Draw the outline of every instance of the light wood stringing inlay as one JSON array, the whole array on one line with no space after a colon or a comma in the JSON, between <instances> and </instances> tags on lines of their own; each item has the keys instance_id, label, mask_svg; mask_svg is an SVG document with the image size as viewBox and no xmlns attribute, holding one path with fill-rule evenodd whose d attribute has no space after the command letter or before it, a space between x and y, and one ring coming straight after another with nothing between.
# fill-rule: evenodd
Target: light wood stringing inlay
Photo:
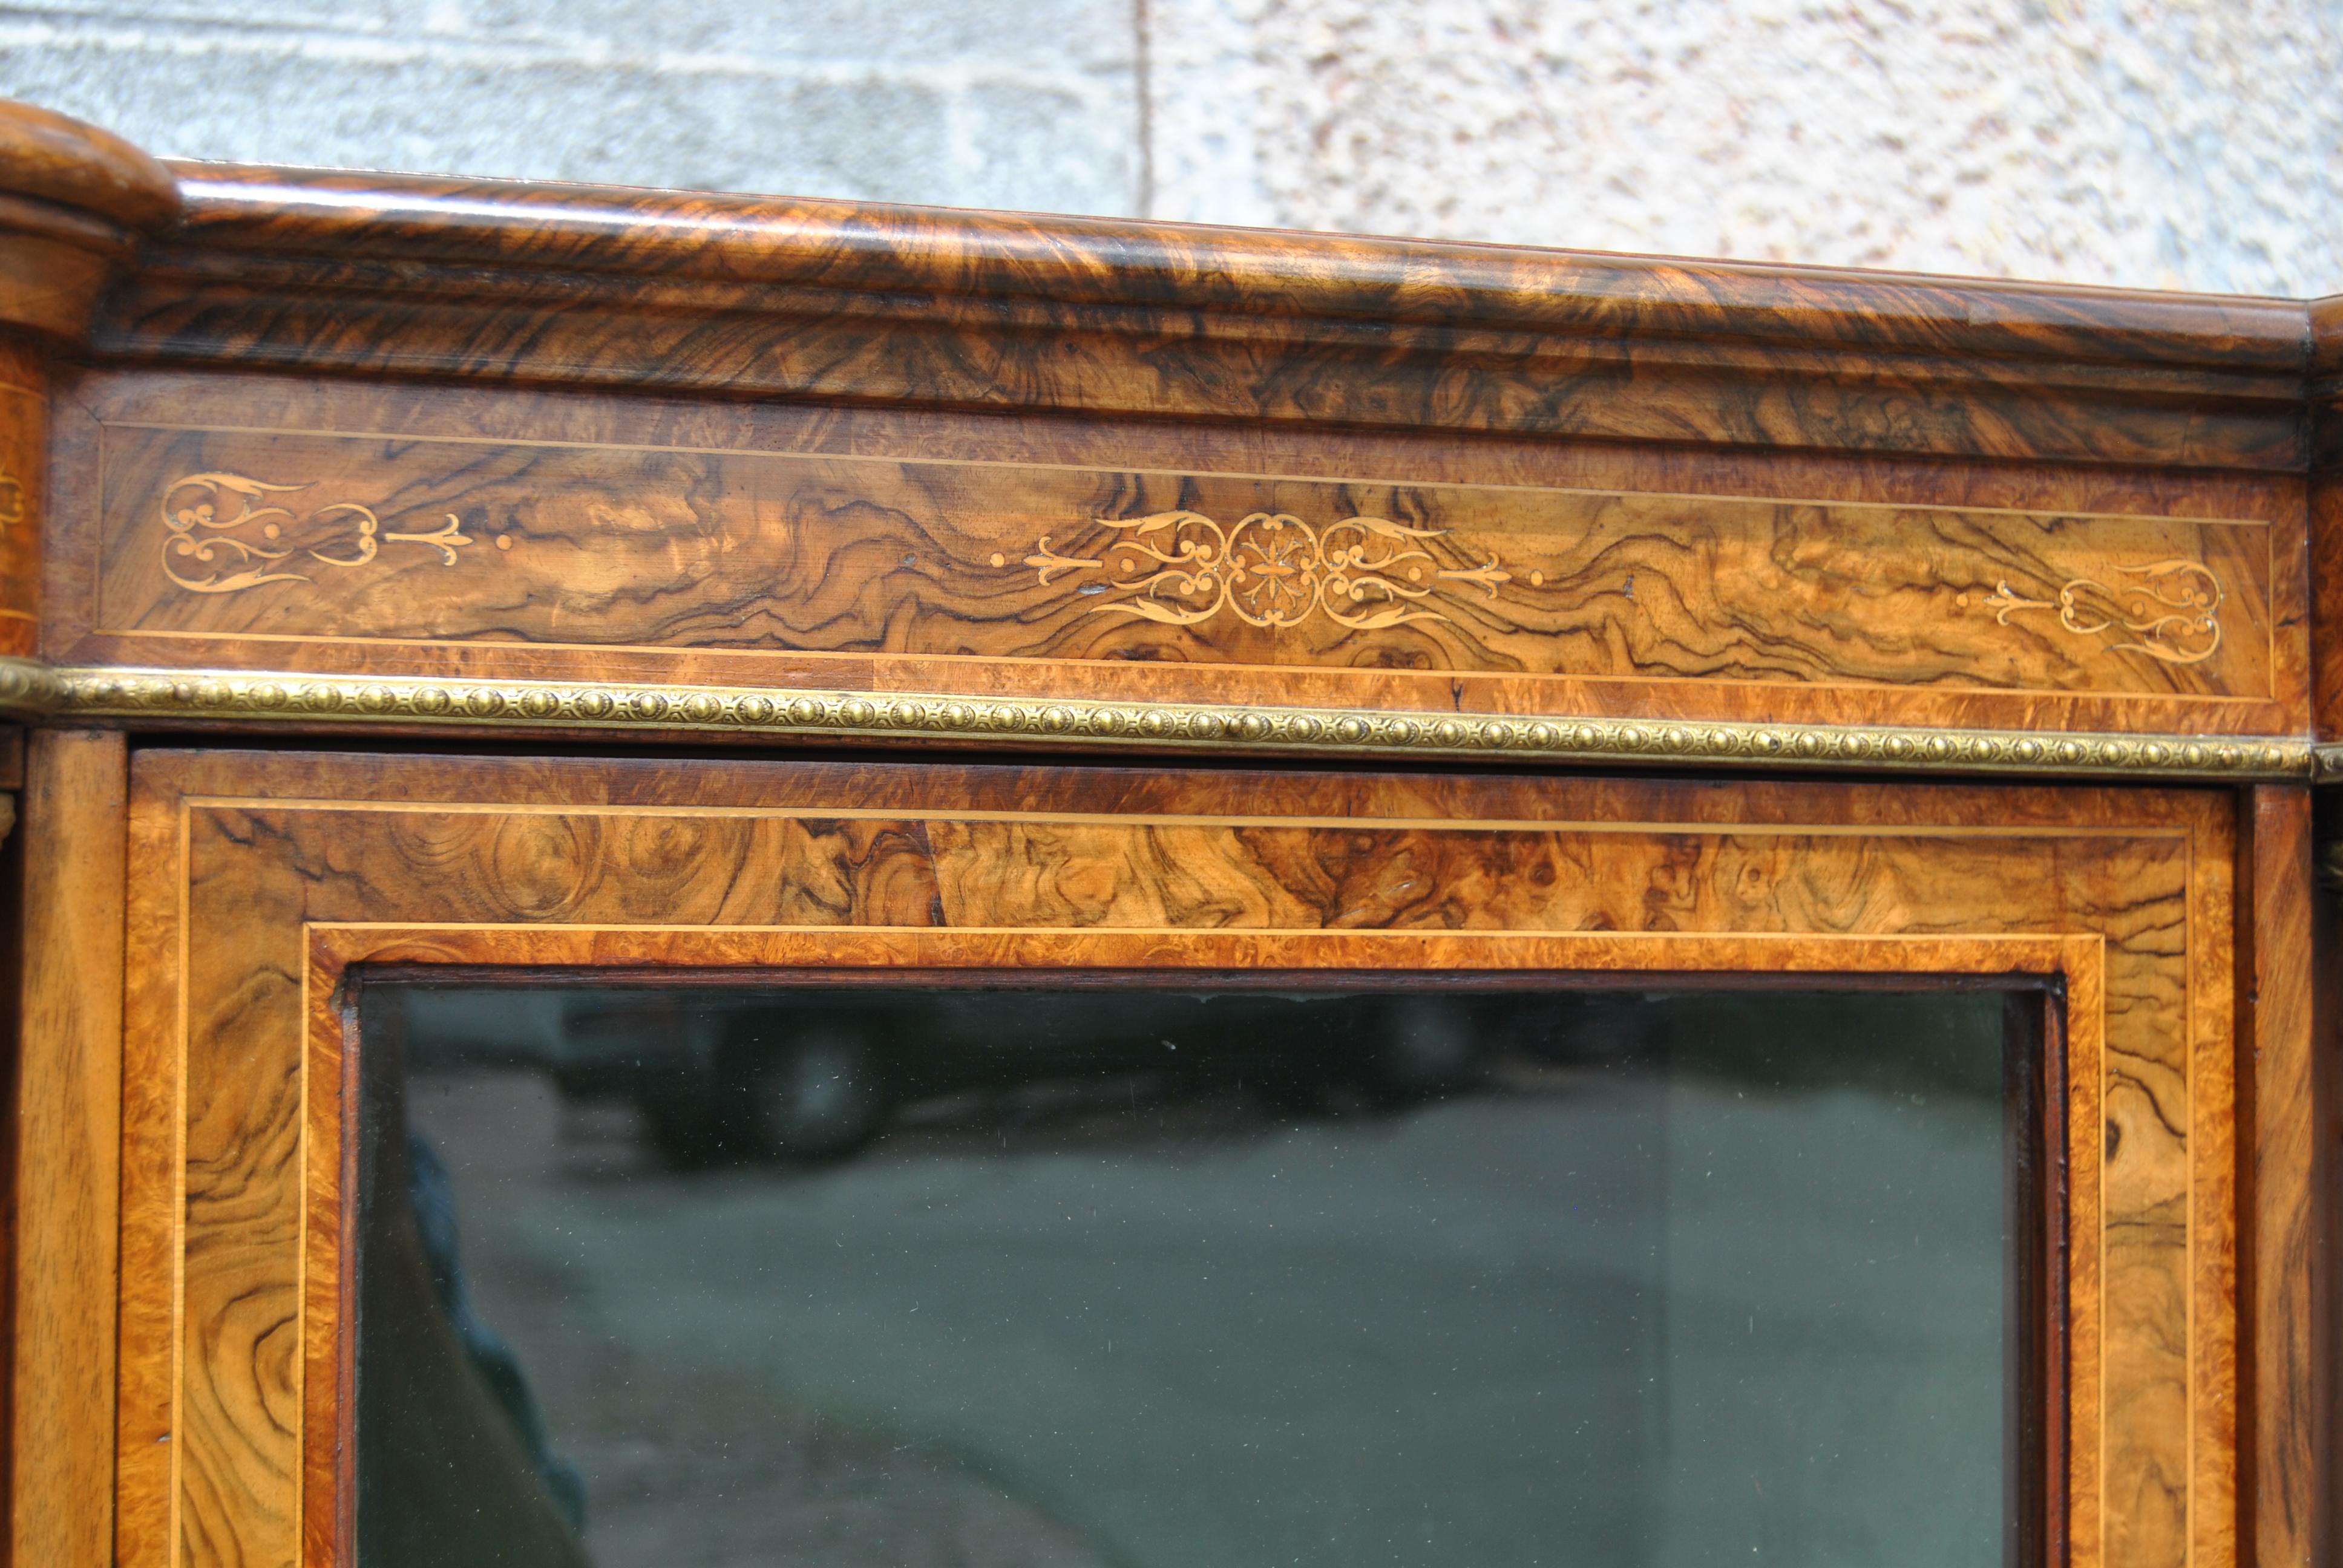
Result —
<instances>
[{"instance_id":1,"label":"light wood stringing inlay","mask_svg":"<svg viewBox=\"0 0 2343 1568\"><path fill-rule=\"evenodd\" d=\"M325 1432L302 1350L302 1137L312 943L357 922L400 922L398 957L522 962L537 931L599 964L808 963L845 933L919 944L927 962L1168 966L1642 967L1717 937L1717 962L1752 961L1747 941L1785 942L1770 965L1870 971L1942 968L1913 954L2008 937L2060 944L2073 1041L2105 1021L2104 1072L2073 1081L2073 1559L2086 1568L2226 1568L2234 1553L2236 1402L2228 833L2225 802L2207 794L1748 785L1730 797L1678 784L1120 773L1108 770L209 758L148 753L141 765L132 882L136 949L163 958L133 972L127 1122L122 1562L151 1568L194 1543L197 1560L290 1564L307 1518L315 1555L320 1515L302 1512L302 1431ZM147 1293L181 1269L184 1312Z\"/></svg>"},{"instance_id":2,"label":"light wood stringing inlay","mask_svg":"<svg viewBox=\"0 0 2343 1568\"><path fill-rule=\"evenodd\" d=\"M1373 674L1388 671L2249 699L2272 696L2272 566L2268 525L2251 522L1443 484L1422 485L759 453L119 427L106 430L99 628L111 634L420 640L436 644L785 652L896 658L1149 662Z\"/></svg>"}]
</instances>

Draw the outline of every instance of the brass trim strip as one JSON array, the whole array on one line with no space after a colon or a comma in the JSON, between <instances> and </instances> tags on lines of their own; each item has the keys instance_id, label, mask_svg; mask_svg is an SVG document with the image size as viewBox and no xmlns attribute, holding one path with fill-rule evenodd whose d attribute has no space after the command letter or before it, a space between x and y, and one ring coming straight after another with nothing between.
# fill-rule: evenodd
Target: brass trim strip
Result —
<instances>
[{"instance_id":1,"label":"brass trim strip","mask_svg":"<svg viewBox=\"0 0 2343 1568\"><path fill-rule=\"evenodd\" d=\"M24 719L45 717L59 711L65 696L64 684L51 668L33 660L0 656L0 712Z\"/></svg>"},{"instance_id":2,"label":"brass trim strip","mask_svg":"<svg viewBox=\"0 0 2343 1568\"><path fill-rule=\"evenodd\" d=\"M1923 728L1555 718L840 691L429 678L319 677L291 673L50 667L0 658L0 709L34 718L420 724L435 726L1022 743L1092 748L1206 749L1329 756L1477 758L1507 762L1703 765L2157 779L2343 780L2343 749L2291 739L2049 733Z\"/></svg>"}]
</instances>

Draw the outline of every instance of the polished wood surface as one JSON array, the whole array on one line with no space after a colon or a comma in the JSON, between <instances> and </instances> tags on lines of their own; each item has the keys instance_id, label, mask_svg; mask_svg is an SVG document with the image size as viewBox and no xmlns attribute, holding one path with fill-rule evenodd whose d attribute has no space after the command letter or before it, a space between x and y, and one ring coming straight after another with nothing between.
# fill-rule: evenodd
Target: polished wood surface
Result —
<instances>
[{"instance_id":1,"label":"polished wood surface","mask_svg":"<svg viewBox=\"0 0 2343 1568\"><path fill-rule=\"evenodd\" d=\"M38 653L38 617L49 426L48 350L41 342L25 335L0 332L0 656L26 659Z\"/></svg>"},{"instance_id":2,"label":"polished wood surface","mask_svg":"<svg viewBox=\"0 0 2343 1568\"><path fill-rule=\"evenodd\" d=\"M101 356L166 363L623 386L939 406L1838 450L2286 469L2301 461L2299 305L1444 244L673 193L178 164L187 217L111 301L93 341Z\"/></svg>"},{"instance_id":3,"label":"polished wood surface","mask_svg":"<svg viewBox=\"0 0 2343 1568\"><path fill-rule=\"evenodd\" d=\"M100 293L132 256L138 240L172 224L182 203L176 177L148 156L106 131L31 106L0 102L0 657L21 658L35 655L49 403L48 360L55 350L80 348Z\"/></svg>"},{"instance_id":4,"label":"polished wood surface","mask_svg":"<svg viewBox=\"0 0 2343 1568\"><path fill-rule=\"evenodd\" d=\"M2268 523L1492 486L1458 486L618 447L318 437L142 426L105 427L96 621L125 640L311 642L781 652L894 660L1153 664L1745 685L1888 687L2273 703L2273 525Z\"/></svg>"},{"instance_id":5,"label":"polished wood surface","mask_svg":"<svg viewBox=\"0 0 2343 1568\"><path fill-rule=\"evenodd\" d=\"M2241 936L2249 1000L2241 1038L2241 1125L2251 1128L2245 1150L2252 1223L2241 1235L2250 1376L2241 1380L2251 1419L2245 1459L2251 1502L2254 1563L2306 1568L2329 1561L2328 1523L2319 1503L2333 1462L2331 1366L2327 1336L2318 1331L2321 1303L2330 1300L2332 1187L2336 1175L2332 1042L2321 1040L2314 1005L2311 800L2306 789L2259 789L2247 795L2244 809L2245 866L2251 895Z\"/></svg>"},{"instance_id":6,"label":"polished wood surface","mask_svg":"<svg viewBox=\"0 0 2343 1568\"><path fill-rule=\"evenodd\" d=\"M2312 640L2316 651L2317 732L2322 740L2343 741L2343 295L2314 301L2309 309L2310 363L2306 390L2306 426L2309 437L2308 487L2306 504L2310 530L2313 590Z\"/></svg>"},{"instance_id":7,"label":"polished wood surface","mask_svg":"<svg viewBox=\"0 0 2343 1568\"><path fill-rule=\"evenodd\" d=\"M509 679L630 680L706 686L1362 709L2214 735L2300 735L2308 730L2307 575L2296 484L2240 477L1831 466L1798 459L1215 429L589 397L108 373L67 376L58 421L43 649L57 664Z\"/></svg>"},{"instance_id":8,"label":"polished wood surface","mask_svg":"<svg viewBox=\"0 0 2343 1568\"><path fill-rule=\"evenodd\" d=\"M128 258L137 238L167 226L178 216L182 196L176 177L149 156L99 127L25 104L0 102L0 324L68 343L79 341L114 268Z\"/></svg>"},{"instance_id":9,"label":"polished wood surface","mask_svg":"<svg viewBox=\"0 0 2343 1568\"><path fill-rule=\"evenodd\" d=\"M11 102L0 109L0 167L6 169L5 187L11 194L111 221L134 233L152 232L171 224L180 214L181 197L176 177L156 159L118 136L78 120L26 104Z\"/></svg>"},{"instance_id":10,"label":"polished wood surface","mask_svg":"<svg viewBox=\"0 0 2343 1568\"><path fill-rule=\"evenodd\" d=\"M2070 1519L2077 1563L2230 1563L2237 1540L2231 814L2216 794L1599 782L1546 779L794 764L509 761L147 751L136 765L131 926L137 950L161 956L132 975L125 1255L140 1261L124 1306L121 1562L287 1563L333 1508L329 1366L341 1271L330 1204L345 1038L334 980L349 962L581 963L632 970L820 965L1448 970L1490 967L2061 974L2066 982L2070 1108L2071 1305ZM177 1309L153 1285L180 1271Z\"/></svg>"},{"instance_id":11,"label":"polished wood surface","mask_svg":"<svg viewBox=\"0 0 2343 1568\"><path fill-rule=\"evenodd\" d=\"M121 1078L126 749L120 734L43 731L31 746L24 815L26 843L21 997L22 1040L15 1090L15 1221L9 1560L19 1567L102 1568L113 1562L116 1265Z\"/></svg>"}]
</instances>

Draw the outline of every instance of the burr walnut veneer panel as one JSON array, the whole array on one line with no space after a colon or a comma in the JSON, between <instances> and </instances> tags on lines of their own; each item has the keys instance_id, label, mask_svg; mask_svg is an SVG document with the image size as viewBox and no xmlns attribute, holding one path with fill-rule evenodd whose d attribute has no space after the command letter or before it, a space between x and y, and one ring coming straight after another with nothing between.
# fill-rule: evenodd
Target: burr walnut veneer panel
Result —
<instances>
[{"instance_id":1,"label":"burr walnut veneer panel","mask_svg":"<svg viewBox=\"0 0 2343 1568\"><path fill-rule=\"evenodd\" d=\"M1022 417L663 403L644 397L329 387L270 378L104 374L79 377L59 415L46 653L58 662L514 678L628 679L986 696L1225 702L1585 717L1694 717L2219 735L2301 733L2308 728L2307 561L2295 480L1664 452Z\"/></svg>"},{"instance_id":2,"label":"burr walnut veneer panel","mask_svg":"<svg viewBox=\"0 0 2343 1568\"><path fill-rule=\"evenodd\" d=\"M652 387L751 397L1439 433L2165 466L2276 472L2299 468L2306 441L2298 406L2308 336L2299 302L2201 297L1086 218L353 173L178 165L186 219L144 249L93 327L93 347L109 360L529 385Z\"/></svg>"},{"instance_id":3,"label":"burr walnut veneer panel","mask_svg":"<svg viewBox=\"0 0 2343 1568\"><path fill-rule=\"evenodd\" d=\"M2237 1503L2233 804L2217 792L1978 789L876 764L532 761L150 751L135 763L126 1082L119 1547L123 1565L334 1563L348 1535L348 1282L343 1218L355 1040L343 982L354 965L546 966L632 975L922 969L1663 975L2032 977L2064 992L2054 1112L2068 1131L2050 1162L2066 1201L2051 1276L2066 1351L2050 1377L2052 1561L2112 1568L2226 1568L2236 1560Z\"/></svg>"}]
</instances>

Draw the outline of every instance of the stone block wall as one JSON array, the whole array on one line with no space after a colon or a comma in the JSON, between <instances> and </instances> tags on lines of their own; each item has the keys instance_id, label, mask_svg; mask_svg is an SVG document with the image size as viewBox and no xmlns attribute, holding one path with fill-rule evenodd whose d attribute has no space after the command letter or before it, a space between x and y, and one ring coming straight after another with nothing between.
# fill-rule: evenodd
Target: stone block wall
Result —
<instances>
[{"instance_id":1,"label":"stone block wall","mask_svg":"<svg viewBox=\"0 0 2343 1568\"><path fill-rule=\"evenodd\" d=\"M166 156L1103 213L1134 210L1139 121L1130 7L1089 0L716 0L689 5L624 0L63 0L0 9L0 92L90 119Z\"/></svg>"},{"instance_id":2,"label":"stone block wall","mask_svg":"<svg viewBox=\"0 0 2343 1568\"><path fill-rule=\"evenodd\" d=\"M2343 0L22 0L0 7L0 91L96 120L165 154L1110 214L2245 292L2320 294L2343 287Z\"/></svg>"}]
</instances>

